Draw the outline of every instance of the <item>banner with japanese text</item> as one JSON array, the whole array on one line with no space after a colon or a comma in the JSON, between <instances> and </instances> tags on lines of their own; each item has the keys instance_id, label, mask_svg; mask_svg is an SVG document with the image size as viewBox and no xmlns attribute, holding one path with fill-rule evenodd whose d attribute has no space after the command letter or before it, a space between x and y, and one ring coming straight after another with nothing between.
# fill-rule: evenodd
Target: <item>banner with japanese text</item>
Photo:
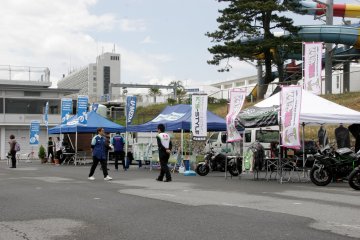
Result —
<instances>
[{"instance_id":1,"label":"banner with japanese text","mask_svg":"<svg viewBox=\"0 0 360 240\"><path fill-rule=\"evenodd\" d=\"M49 102L46 102L45 109L44 117L44 121L46 128L48 125L48 114L49 106Z\"/></svg>"},{"instance_id":2,"label":"banner with japanese text","mask_svg":"<svg viewBox=\"0 0 360 240\"><path fill-rule=\"evenodd\" d=\"M32 145L38 145L39 143L39 139L40 125L40 121L36 120L34 120L30 122L30 131L29 144Z\"/></svg>"},{"instance_id":3,"label":"banner with japanese text","mask_svg":"<svg viewBox=\"0 0 360 240\"><path fill-rule=\"evenodd\" d=\"M193 140L198 141L205 141L207 137L207 110L208 96L205 94L193 94L192 97L192 106L191 123L191 127L193 136Z\"/></svg>"},{"instance_id":4,"label":"banner with japanese text","mask_svg":"<svg viewBox=\"0 0 360 240\"><path fill-rule=\"evenodd\" d=\"M99 105L98 103L92 103L91 107L91 111L96 112L97 112Z\"/></svg>"},{"instance_id":5,"label":"banner with japanese text","mask_svg":"<svg viewBox=\"0 0 360 240\"><path fill-rule=\"evenodd\" d=\"M135 115L136 109L137 97L135 96L127 96L126 107L126 117L127 125L130 125Z\"/></svg>"},{"instance_id":6,"label":"banner with japanese text","mask_svg":"<svg viewBox=\"0 0 360 240\"><path fill-rule=\"evenodd\" d=\"M229 142L233 142L238 141L242 139L240 133L237 131L235 121L237 116L240 112L244 103L246 95L246 91L241 89L232 89L230 92L230 104L228 113L226 117L227 135L228 135L227 140Z\"/></svg>"},{"instance_id":7,"label":"banner with japanese text","mask_svg":"<svg viewBox=\"0 0 360 240\"><path fill-rule=\"evenodd\" d=\"M73 103L72 99L68 98L62 98L61 101L61 124L66 124L70 118L73 110Z\"/></svg>"},{"instance_id":8,"label":"banner with japanese text","mask_svg":"<svg viewBox=\"0 0 360 240\"><path fill-rule=\"evenodd\" d=\"M79 95L77 99L77 111L78 123L81 124L86 125L87 123L87 114L88 100L88 96L83 95Z\"/></svg>"},{"instance_id":9,"label":"banner with japanese text","mask_svg":"<svg viewBox=\"0 0 360 240\"><path fill-rule=\"evenodd\" d=\"M322 68L322 53L323 45L320 41L320 43L303 43L303 52L304 62L303 66L304 76L304 89L308 91L318 95L321 94L321 84L322 76L321 78Z\"/></svg>"},{"instance_id":10,"label":"banner with japanese text","mask_svg":"<svg viewBox=\"0 0 360 240\"><path fill-rule=\"evenodd\" d=\"M297 149L301 147L300 138L299 126L300 122L299 121L300 117L301 105L301 101L302 91L301 86L287 86L282 88L280 96L281 130L282 138L282 146Z\"/></svg>"}]
</instances>

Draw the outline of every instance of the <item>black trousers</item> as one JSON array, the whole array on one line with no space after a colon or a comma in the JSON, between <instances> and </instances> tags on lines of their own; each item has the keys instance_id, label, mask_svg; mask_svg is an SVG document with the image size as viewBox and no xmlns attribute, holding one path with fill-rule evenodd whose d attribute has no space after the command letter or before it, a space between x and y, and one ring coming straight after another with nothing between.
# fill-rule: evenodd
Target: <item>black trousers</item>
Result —
<instances>
[{"instance_id":1,"label":"black trousers","mask_svg":"<svg viewBox=\"0 0 360 240\"><path fill-rule=\"evenodd\" d=\"M48 149L48 157L47 155L48 159L49 162L49 157L51 153L51 159L53 163L54 161L54 153L52 148L50 149Z\"/></svg>"},{"instance_id":2,"label":"black trousers","mask_svg":"<svg viewBox=\"0 0 360 240\"><path fill-rule=\"evenodd\" d=\"M161 152L159 152L160 165L161 169L160 170L160 174L158 178L159 180L163 180L165 174L167 180L171 180L171 176L170 171L168 166L168 162L169 160L170 154Z\"/></svg>"},{"instance_id":3,"label":"black trousers","mask_svg":"<svg viewBox=\"0 0 360 240\"><path fill-rule=\"evenodd\" d=\"M10 151L11 157L12 168L16 168L16 151Z\"/></svg>"},{"instance_id":4,"label":"black trousers","mask_svg":"<svg viewBox=\"0 0 360 240\"><path fill-rule=\"evenodd\" d=\"M93 163L90 170L89 177L93 176L96 168L99 162L100 162L102 169L104 177L105 178L108 174L107 167L107 163L106 159L99 159L94 156L93 157Z\"/></svg>"},{"instance_id":5,"label":"black trousers","mask_svg":"<svg viewBox=\"0 0 360 240\"><path fill-rule=\"evenodd\" d=\"M125 165L124 156L125 158L125 152L123 151L116 151L114 152L115 160L115 168L117 171L118 167L119 160L123 161L122 162L122 164L124 169L126 168Z\"/></svg>"}]
</instances>

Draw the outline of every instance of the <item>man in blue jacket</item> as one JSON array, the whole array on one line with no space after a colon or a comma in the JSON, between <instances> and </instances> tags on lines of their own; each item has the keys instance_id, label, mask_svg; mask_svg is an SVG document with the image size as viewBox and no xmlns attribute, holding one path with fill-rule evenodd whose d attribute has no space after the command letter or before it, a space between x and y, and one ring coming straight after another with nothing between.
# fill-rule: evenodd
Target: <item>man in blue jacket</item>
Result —
<instances>
[{"instance_id":1,"label":"man in blue jacket","mask_svg":"<svg viewBox=\"0 0 360 240\"><path fill-rule=\"evenodd\" d=\"M113 179L108 175L107 168L107 149L106 145L105 132L103 128L98 128L97 131L97 135L92 139L91 144L93 159L93 163L91 168L90 171L88 179L91 180L95 180L94 173L97 166L100 161L100 165L101 164L104 177L104 181L108 181Z\"/></svg>"},{"instance_id":2,"label":"man in blue jacket","mask_svg":"<svg viewBox=\"0 0 360 240\"><path fill-rule=\"evenodd\" d=\"M113 146L114 147L115 163L115 170L118 170L118 161L120 160L122 161L123 169L126 170L127 168L127 167L124 160L125 154L124 149L125 141L121 135L120 136L120 132L116 132L116 134L115 136L111 138L110 142Z\"/></svg>"}]
</instances>

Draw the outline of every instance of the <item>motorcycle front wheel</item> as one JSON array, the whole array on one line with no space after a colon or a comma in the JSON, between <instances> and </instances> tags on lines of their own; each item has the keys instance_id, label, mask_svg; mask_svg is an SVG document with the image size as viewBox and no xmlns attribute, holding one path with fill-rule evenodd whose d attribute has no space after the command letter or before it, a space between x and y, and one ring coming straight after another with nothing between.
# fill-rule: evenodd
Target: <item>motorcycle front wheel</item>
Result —
<instances>
[{"instance_id":1,"label":"motorcycle front wheel","mask_svg":"<svg viewBox=\"0 0 360 240\"><path fill-rule=\"evenodd\" d=\"M205 176L209 173L210 169L208 165L204 163L199 163L196 168L195 170L197 174L199 174L201 176Z\"/></svg>"},{"instance_id":2,"label":"motorcycle front wheel","mask_svg":"<svg viewBox=\"0 0 360 240\"><path fill-rule=\"evenodd\" d=\"M235 163L236 162L231 162L230 160L228 167L228 169L229 173L233 176L238 176L239 174L239 172Z\"/></svg>"},{"instance_id":3,"label":"motorcycle front wheel","mask_svg":"<svg viewBox=\"0 0 360 240\"><path fill-rule=\"evenodd\" d=\"M310 172L310 178L313 183L318 186L325 186L329 184L332 180L332 173L327 169L323 167L317 166L319 165L314 165Z\"/></svg>"},{"instance_id":4,"label":"motorcycle front wheel","mask_svg":"<svg viewBox=\"0 0 360 240\"><path fill-rule=\"evenodd\" d=\"M356 190L360 190L360 169L355 169L350 173L349 178L349 183L350 187L351 187Z\"/></svg>"}]
</instances>

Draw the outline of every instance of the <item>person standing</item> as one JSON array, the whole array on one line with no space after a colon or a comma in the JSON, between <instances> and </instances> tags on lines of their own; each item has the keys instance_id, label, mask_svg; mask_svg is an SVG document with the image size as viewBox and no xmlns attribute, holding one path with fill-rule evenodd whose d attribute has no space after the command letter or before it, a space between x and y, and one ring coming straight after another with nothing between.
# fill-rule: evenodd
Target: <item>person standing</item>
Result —
<instances>
[{"instance_id":1,"label":"person standing","mask_svg":"<svg viewBox=\"0 0 360 240\"><path fill-rule=\"evenodd\" d=\"M49 136L48 145L48 151L47 158L49 162L50 153L51 155L51 163L54 163L54 143L51 136L50 138Z\"/></svg>"},{"instance_id":2,"label":"person standing","mask_svg":"<svg viewBox=\"0 0 360 240\"><path fill-rule=\"evenodd\" d=\"M159 124L157 128L158 134L156 137L157 139L158 148L161 171L160 169L160 175L155 179L158 181L163 181L164 176L165 174L166 178L165 182L169 182L172 181L172 180L168 165L168 162L172 148L172 143L170 137L168 133L165 133L165 128L164 124Z\"/></svg>"},{"instance_id":3,"label":"person standing","mask_svg":"<svg viewBox=\"0 0 360 240\"><path fill-rule=\"evenodd\" d=\"M56 164L59 165L62 152L62 142L59 136L58 138L57 136L55 144L56 159L56 161L57 159Z\"/></svg>"},{"instance_id":4,"label":"person standing","mask_svg":"<svg viewBox=\"0 0 360 240\"><path fill-rule=\"evenodd\" d=\"M11 157L11 162L12 164L10 168L16 168L16 152L15 148L16 142L15 137L12 133L9 137L10 139L8 143L9 143L10 147L9 153L8 153Z\"/></svg>"},{"instance_id":5,"label":"person standing","mask_svg":"<svg viewBox=\"0 0 360 240\"><path fill-rule=\"evenodd\" d=\"M115 162L115 170L118 171L118 163L120 159L122 162L123 168L126 172L126 165L124 159L125 155L124 148L125 142L124 138L120 135L120 132L116 132L115 136L111 138L110 142L113 146L114 150Z\"/></svg>"},{"instance_id":6,"label":"person standing","mask_svg":"<svg viewBox=\"0 0 360 240\"><path fill-rule=\"evenodd\" d=\"M92 138L91 144L93 160L93 164L92 164L88 178L90 180L95 180L94 173L97 166L100 161L104 177L104 181L108 181L113 179L108 175L107 166L107 149L106 145L105 132L103 128L98 128L97 130L97 134L96 136Z\"/></svg>"},{"instance_id":7,"label":"person standing","mask_svg":"<svg viewBox=\"0 0 360 240\"><path fill-rule=\"evenodd\" d=\"M342 125L341 123L339 127L335 129L335 135L337 143L337 147L340 148L345 148L343 147L350 148L350 137L349 130Z\"/></svg>"}]
</instances>

